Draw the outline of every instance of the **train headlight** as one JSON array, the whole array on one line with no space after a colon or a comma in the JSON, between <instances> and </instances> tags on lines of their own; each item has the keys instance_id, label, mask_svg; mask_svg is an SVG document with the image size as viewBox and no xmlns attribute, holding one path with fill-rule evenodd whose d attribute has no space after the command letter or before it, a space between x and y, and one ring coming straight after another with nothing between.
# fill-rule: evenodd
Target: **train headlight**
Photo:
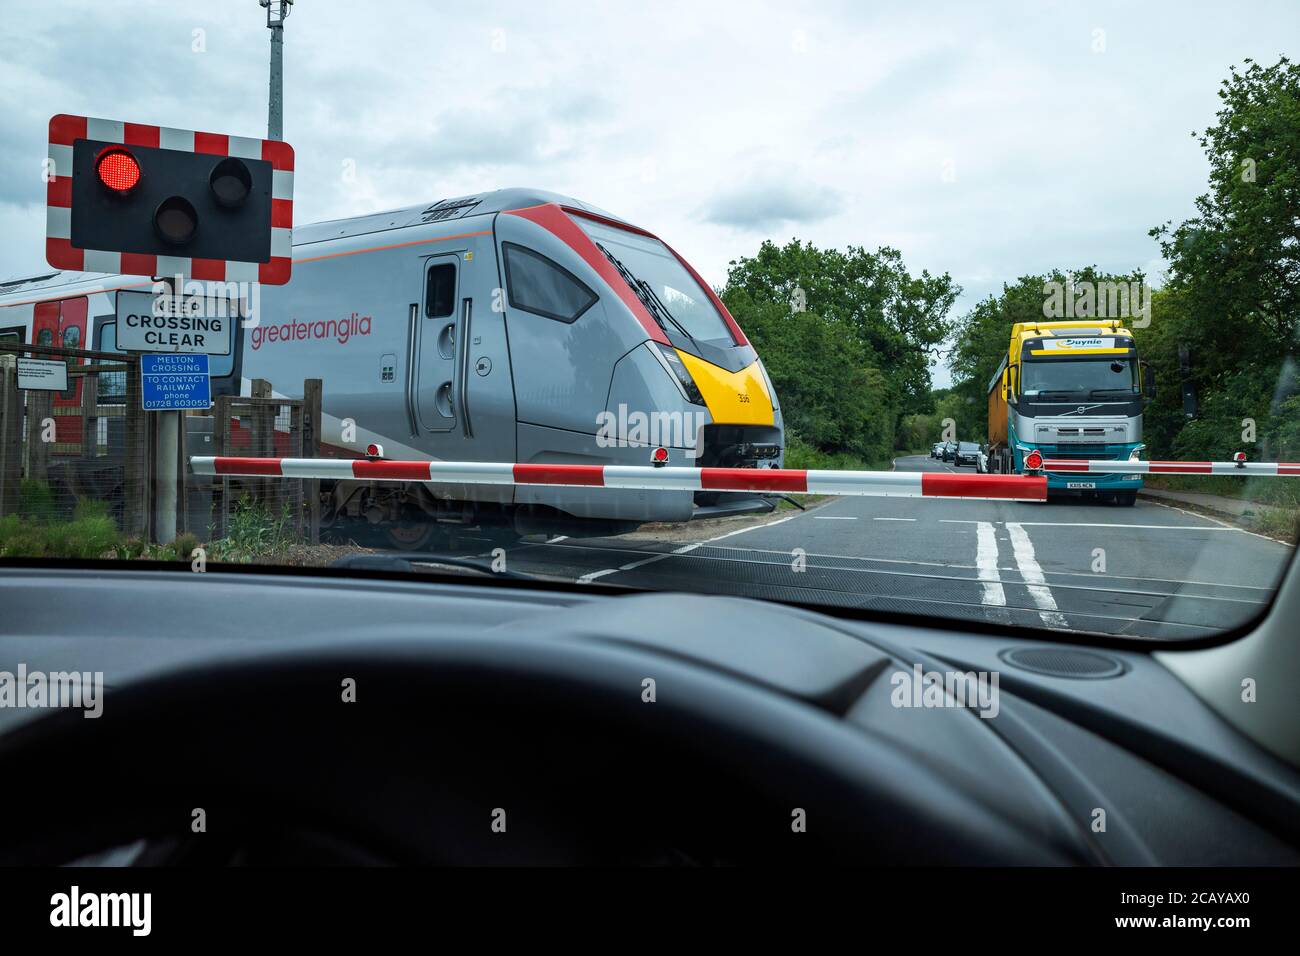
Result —
<instances>
[{"instance_id":1,"label":"train headlight","mask_svg":"<svg viewBox=\"0 0 1300 956\"><path fill-rule=\"evenodd\" d=\"M665 363L667 368L675 378L685 398L691 403L707 407L706 403L699 388L674 348L660 343L654 343Z\"/></svg>"}]
</instances>

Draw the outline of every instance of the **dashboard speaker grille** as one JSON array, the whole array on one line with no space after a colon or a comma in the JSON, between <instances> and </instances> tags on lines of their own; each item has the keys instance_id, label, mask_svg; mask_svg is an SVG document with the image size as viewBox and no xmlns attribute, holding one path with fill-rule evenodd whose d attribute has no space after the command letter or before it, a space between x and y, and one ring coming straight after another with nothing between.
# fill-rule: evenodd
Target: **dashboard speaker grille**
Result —
<instances>
[{"instance_id":1,"label":"dashboard speaker grille","mask_svg":"<svg viewBox=\"0 0 1300 956\"><path fill-rule=\"evenodd\" d=\"M1126 671L1125 665L1118 659L1098 652L1060 647L1019 647L1004 650L998 655L1004 662L1012 666L1043 675L1071 679L1102 679L1118 677Z\"/></svg>"}]
</instances>

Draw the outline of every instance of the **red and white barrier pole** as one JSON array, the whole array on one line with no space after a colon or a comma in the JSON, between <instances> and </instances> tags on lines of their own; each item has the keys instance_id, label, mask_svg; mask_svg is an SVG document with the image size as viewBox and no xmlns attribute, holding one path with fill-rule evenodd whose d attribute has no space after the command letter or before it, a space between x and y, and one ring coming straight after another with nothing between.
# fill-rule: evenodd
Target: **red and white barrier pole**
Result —
<instances>
[{"instance_id":1,"label":"red and white barrier pole","mask_svg":"<svg viewBox=\"0 0 1300 956\"><path fill-rule=\"evenodd\" d=\"M1231 461L1225 462L1197 462L1106 460L1044 459L1040 471L1057 473L1162 474L1195 475L1230 475L1242 477L1277 476L1300 476L1300 463Z\"/></svg>"},{"instance_id":2,"label":"red and white barrier pole","mask_svg":"<svg viewBox=\"0 0 1300 956\"><path fill-rule=\"evenodd\" d=\"M902 472L846 471L751 468L700 468L608 465L528 464L463 462L219 457L191 457L191 465L196 475L335 479L379 481L410 481L497 485L543 485L679 491L714 491L904 497L936 497L1044 501L1048 495L1045 476Z\"/></svg>"}]
</instances>

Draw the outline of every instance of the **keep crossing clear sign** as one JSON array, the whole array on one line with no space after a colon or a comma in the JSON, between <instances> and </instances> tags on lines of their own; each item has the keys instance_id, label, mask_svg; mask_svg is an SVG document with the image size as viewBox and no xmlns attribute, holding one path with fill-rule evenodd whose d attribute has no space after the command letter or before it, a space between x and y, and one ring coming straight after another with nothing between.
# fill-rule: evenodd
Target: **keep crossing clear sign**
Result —
<instances>
[{"instance_id":1,"label":"keep crossing clear sign","mask_svg":"<svg viewBox=\"0 0 1300 956\"><path fill-rule=\"evenodd\" d=\"M209 356L205 354L143 354L141 358L142 396L143 410L150 411L197 409L211 408L211 395L209 371Z\"/></svg>"}]
</instances>

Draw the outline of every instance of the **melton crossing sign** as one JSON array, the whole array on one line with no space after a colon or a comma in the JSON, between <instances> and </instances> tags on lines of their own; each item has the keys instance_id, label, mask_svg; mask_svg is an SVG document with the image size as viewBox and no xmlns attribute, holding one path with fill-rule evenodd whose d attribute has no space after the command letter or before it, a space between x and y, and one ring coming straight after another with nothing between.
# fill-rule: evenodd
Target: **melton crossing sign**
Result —
<instances>
[{"instance_id":1,"label":"melton crossing sign","mask_svg":"<svg viewBox=\"0 0 1300 956\"><path fill-rule=\"evenodd\" d=\"M141 358L142 406L145 411L160 411L210 408L212 404L209 371L209 357L205 354L143 354Z\"/></svg>"}]
</instances>

